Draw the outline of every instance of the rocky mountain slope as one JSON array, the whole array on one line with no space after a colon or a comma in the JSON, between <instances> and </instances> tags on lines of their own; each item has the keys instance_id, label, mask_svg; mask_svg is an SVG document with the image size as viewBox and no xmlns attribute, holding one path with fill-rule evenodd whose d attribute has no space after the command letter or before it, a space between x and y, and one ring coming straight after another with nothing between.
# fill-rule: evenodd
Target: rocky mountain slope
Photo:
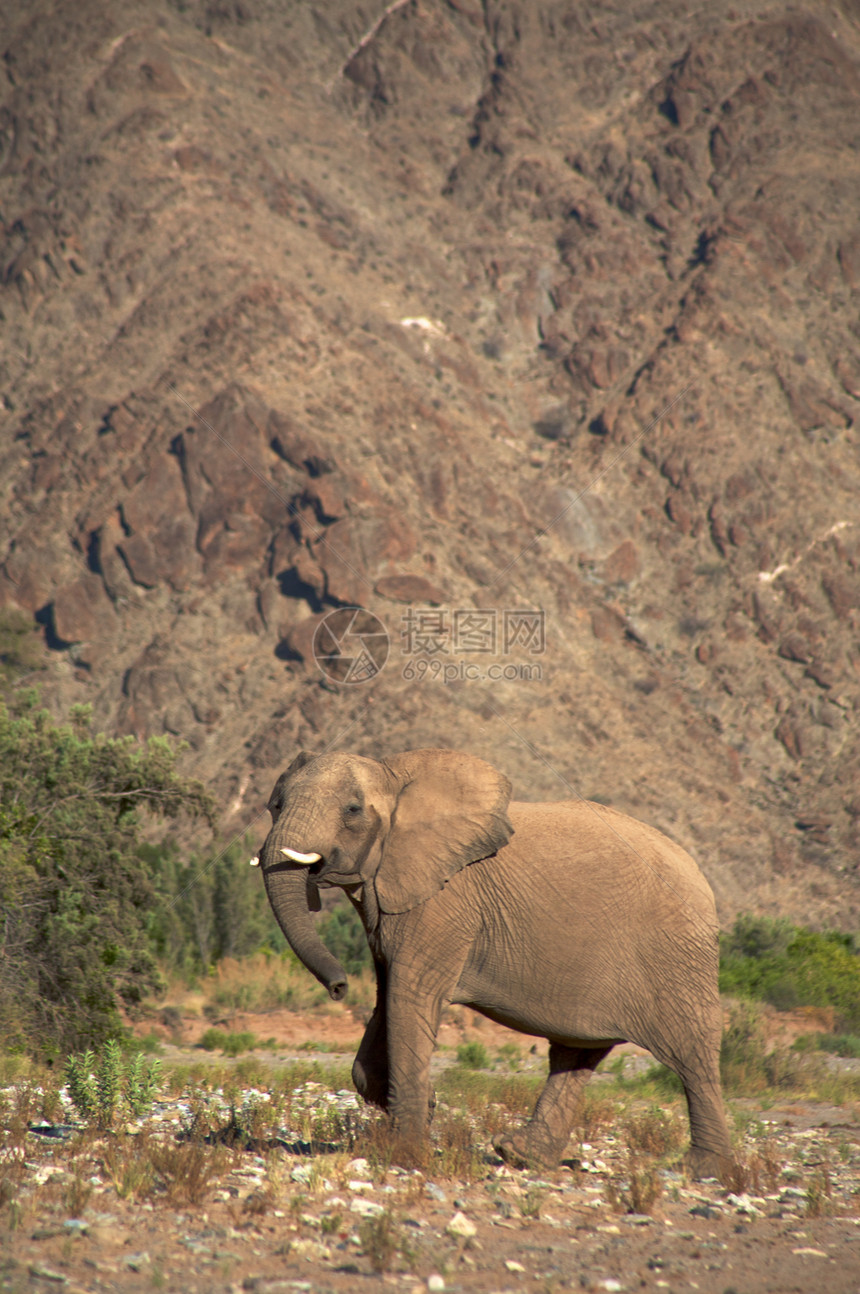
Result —
<instances>
[{"instance_id":1,"label":"rocky mountain slope","mask_svg":"<svg viewBox=\"0 0 860 1294\"><path fill-rule=\"evenodd\" d=\"M427 744L465 747L504 769L521 798L595 797L657 824L691 849L712 879L724 921L742 908L860 927L860 508L857 417L860 410L860 9L850 0L766 5L720 0L691 14L682 3L587 4L581 0L324 0L311 6L263 0L12 0L1 19L0 174L2 367L0 601L35 615L46 637L43 695L55 710L86 701L105 730L186 739L185 768L210 783L224 804L224 830L266 830L261 812L273 779L300 746L382 753ZM313 631L329 611L354 604L372 612L364 683L313 660ZM347 615L321 649L352 651Z\"/></svg>"}]
</instances>

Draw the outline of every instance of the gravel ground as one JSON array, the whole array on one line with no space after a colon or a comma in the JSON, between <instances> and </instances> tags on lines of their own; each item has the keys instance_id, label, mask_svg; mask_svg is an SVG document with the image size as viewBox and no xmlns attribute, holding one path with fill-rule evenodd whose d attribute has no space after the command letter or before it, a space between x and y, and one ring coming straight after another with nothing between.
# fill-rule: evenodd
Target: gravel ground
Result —
<instances>
[{"instance_id":1,"label":"gravel ground","mask_svg":"<svg viewBox=\"0 0 860 1294\"><path fill-rule=\"evenodd\" d=\"M288 1123L276 1130L281 1146L222 1152L224 1161L200 1205L179 1207L163 1192L139 1202L118 1194L105 1158L120 1145L177 1145L176 1137L192 1116L192 1097L159 1102L149 1117L128 1127L140 1141L109 1136L93 1140L75 1164L70 1161L77 1137L70 1113L65 1124L34 1127L26 1135L24 1168L9 1151L0 1176L16 1184L4 1192L0 1290L164 1290L192 1294L196 1291L369 1291L383 1283L413 1290L695 1290L715 1294L826 1290L830 1294L856 1294L860 1287L860 1121L857 1110L799 1102L762 1109L753 1100L733 1103L747 1122L745 1153L760 1156L761 1172L736 1194L716 1182L690 1184L675 1171L655 1173L660 1192L647 1213L631 1213L628 1150L612 1128L601 1131L556 1172L541 1175L511 1172L487 1149L484 1180L463 1183L396 1168L382 1174L349 1153L305 1154L308 1121L329 1112L358 1121L365 1118L355 1094L307 1082L293 1094ZM216 1092L208 1104L215 1121L226 1121L228 1103ZM372 1264L388 1246L388 1270L382 1275ZM248 1091L244 1101L266 1105L267 1093ZM69 1209L76 1180L81 1203Z\"/></svg>"}]
</instances>

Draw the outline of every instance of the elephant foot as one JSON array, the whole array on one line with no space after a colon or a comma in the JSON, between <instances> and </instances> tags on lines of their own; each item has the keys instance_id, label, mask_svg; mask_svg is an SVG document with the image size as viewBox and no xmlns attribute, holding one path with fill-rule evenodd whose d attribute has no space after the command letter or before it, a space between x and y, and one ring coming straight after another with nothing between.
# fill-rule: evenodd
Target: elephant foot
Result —
<instances>
[{"instance_id":1,"label":"elephant foot","mask_svg":"<svg viewBox=\"0 0 860 1294\"><path fill-rule=\"evenodd\" d=\"M396 1130L391 1130L389 1143L391 1164L401 1168L425 1171L428 1167L430 1156L430 1145L426 1139L402 1134Z\"/></svg>"},{"instance_id":2,"label":"elephant foot","mask_svg":"<svg viewBox=\"0 0 860 1294\"><path fill-rule=\"evenodd\" d=\"M547 1170L557 1167L561 1157L556 1147L543 1142L527 1129L522 1129L494 1141L494 1148L507 1165L514 1168L528 1170Z\"/></svg>"},{"instance_id":3,"label":"elephant foot","mask_svg":"<svg viewBox=\"0 0 860 1294\"><path fill-rule=\"evenodd\" d=\"M729 1182L735 1168L734 1162L731 1156L692 1145L684 1158L683 1164L688 1175L692 1180L699 1181L709 1178L715 1178L725 1185Z\"/></svg>"}]
</instances>

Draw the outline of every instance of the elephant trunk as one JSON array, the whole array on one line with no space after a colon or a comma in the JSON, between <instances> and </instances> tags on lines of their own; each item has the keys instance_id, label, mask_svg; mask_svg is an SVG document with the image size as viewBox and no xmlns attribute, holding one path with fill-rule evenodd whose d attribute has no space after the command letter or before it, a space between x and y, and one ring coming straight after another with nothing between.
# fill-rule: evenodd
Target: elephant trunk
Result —
<instances>
[{"instance_id":1,"label":"elephant trunk","mask_svg":"<svg viewBox=\"0 0 860 1294\"><path fill-rule=\"evenodd\" d=\"M290 946L303 964L326 988L333 1000L341 1000L347 992L347 977L343 968L318 936L309 908L307 894L307 867L286 862L272 838L274 830L265 843L260 858L267 894L277 920Z\"/></svg>"}]
</instances>

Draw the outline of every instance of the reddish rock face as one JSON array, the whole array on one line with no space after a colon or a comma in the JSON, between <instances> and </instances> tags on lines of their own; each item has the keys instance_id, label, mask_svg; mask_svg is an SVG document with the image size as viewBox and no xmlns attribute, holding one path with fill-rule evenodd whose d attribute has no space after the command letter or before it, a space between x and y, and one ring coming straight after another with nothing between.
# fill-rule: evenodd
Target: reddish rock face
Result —
<instances>
[{"instance_id":1,"label":"reddish rock face","mask_svg":"<svg viewBox=\"0 0 860 1294\"><path fill-rule=\"evenodd\" d=\"M93 574L86 574L59 590L53 599L52 610L53 629L57 639L66 644L99 641L108 638L115 624L116 616L101 579Z\"/></svg>"},{"instance_id":2,"label":"reddish rock face","mask_svg":"<svg viewBox=\"0 0 860 1294\"><path fill-rule=\"evenodd\" d=\"M52 709L92 700L98 723L127 732L173 732L188 740L187 769L224 792L253 764L264 787L291 758L293 741L321 749L350 726L349 744L379 754L420 744L462 746L503 764L526 799L598 794L692 845L718 892L721 917L773 901L775 871L786 911L860 928L857 824L844 809L860 777L860 498L856 150L860 103L860 37L844 6L735 12L730 2L603 6L596 18L577 0L395 7L344 66L368 5L319 0L319 23L260 6L167 5L164 25L142 27L128 0L82 0L31 15L23 2L5 40L9 129L0 148L0 298L4 364L0 433L0 602L38 615L53 649L39 685ZM421 614L435 666L453 666L444 689L389 662L363 695L310 668L313 617L355 605L393 620ZM451 645L452 612L466 607L494 614L537 607L546 615L546 650L539 661L502 653L467 681ZM820 812L832 825L799 833L795 821Z\"/></svg>"}]
</instances>

